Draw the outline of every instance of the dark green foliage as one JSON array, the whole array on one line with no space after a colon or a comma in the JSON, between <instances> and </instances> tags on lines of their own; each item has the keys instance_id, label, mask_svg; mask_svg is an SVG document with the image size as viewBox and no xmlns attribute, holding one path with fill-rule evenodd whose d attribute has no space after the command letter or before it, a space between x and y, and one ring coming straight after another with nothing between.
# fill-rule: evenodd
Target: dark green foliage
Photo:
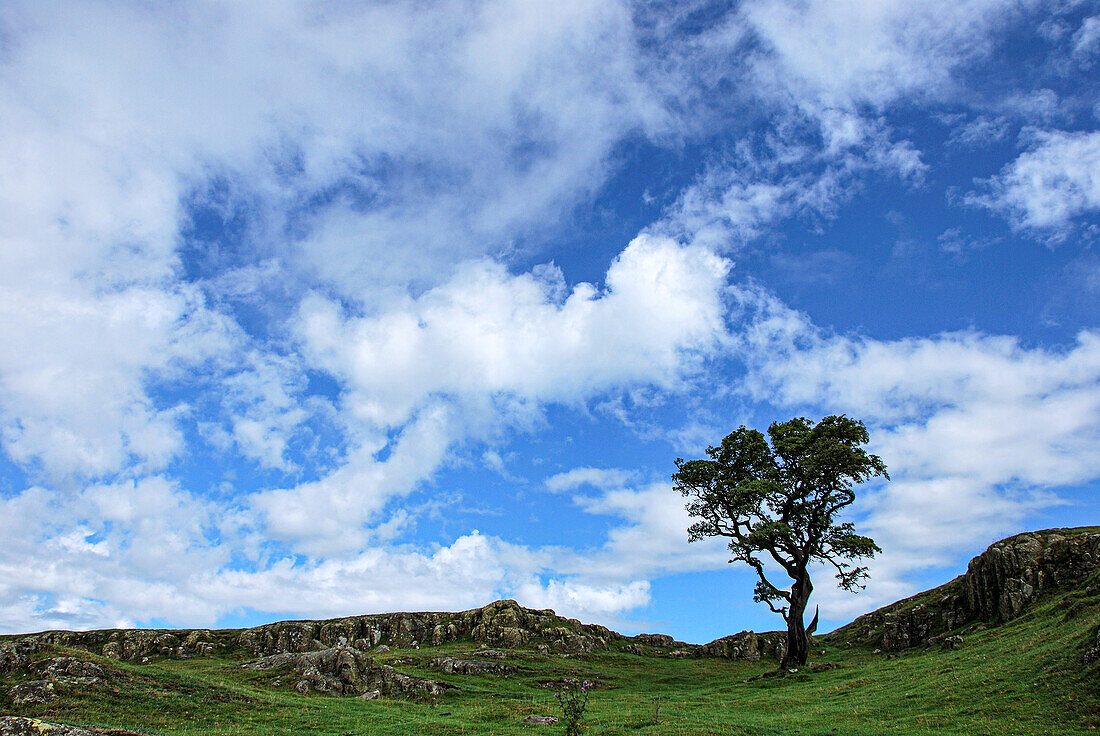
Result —
<instances>
[{"instance_id":1,"label":"dark green foliage","mask_svg":"<svg viewBox=\"0 0 1100 736\"><path fill-rule=\"evenodd\" d=\"M864 423L842 416L827 416L816 424L802 417L769 426L767 435L743 426L726 436L719 446L706 448L707 459L676 460L675 488L688 499L687 510L697 521L688 529L689 541L716 536L728 537L733 560L751 565L758 577L753 599L766 604L788 622L788 653L784 666L805 664L808 644L802 618L812 589L808 566L820 561L834 566L839 587L848 590L860 589L868 568L852 564L881 550L871 538L857 534L852 523L837 523L836 515L855 500L854 486L876 476L888 477L884 461L862 449L869 439ZM794 583L788 588L773 583L764 569L768 560L782 568Z\"/></svg>"}]
</instances>

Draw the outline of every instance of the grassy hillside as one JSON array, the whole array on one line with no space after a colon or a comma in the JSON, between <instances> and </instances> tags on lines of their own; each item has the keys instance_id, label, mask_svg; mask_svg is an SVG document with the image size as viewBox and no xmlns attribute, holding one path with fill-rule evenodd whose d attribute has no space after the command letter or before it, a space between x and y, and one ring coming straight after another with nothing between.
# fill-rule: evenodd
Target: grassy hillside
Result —
<instances>
[{"instance_id":1,"label":"grassy hillside","mask_svg":"<svg viewBox=\"0 0 1100 736\"><path fill-rule=\"evenodd\" d=\"M1100 623L1100 580L1095 576L1073 592L1050 596L1021 617L1002 626L966 633L964 645L955 651L911 650L896 656L816 641L813 671L745 681L775 669L774 662L739 662L709 658L667 658L620 653L556 656L520 649L506 662L518 668L513 675L445 676L427 666L432 657L470 652L475 645L461 642L420 649L396 649L375 657L380 662L395 662L401 671L441 680L459 686L434 702L384 698L367 700L294 692L291 672L242 670L248 655L155 660L147 664L117 662L83 652L69 652L109 669L108 680L69 693L52 703L14 709L4 702L0 712L80 725L138 729L161 734L326 734L332 736L399 734L520 734L561 732L560 726L522 725L525 714L555 714L556 702L545 682L572 675L598 680L587 719L591 734L846 734L850 736L889 734L1087 734L1100 726L1100 680L1096 666L1084 667L1081 657Z\"/></svg>"}]
</instances>

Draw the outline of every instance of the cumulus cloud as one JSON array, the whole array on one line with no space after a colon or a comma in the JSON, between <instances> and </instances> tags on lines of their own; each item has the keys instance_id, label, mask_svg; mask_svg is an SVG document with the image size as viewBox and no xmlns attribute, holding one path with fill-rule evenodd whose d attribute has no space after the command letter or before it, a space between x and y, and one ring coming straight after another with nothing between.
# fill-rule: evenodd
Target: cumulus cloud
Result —
<instances>
[{"instance_id":1,"label":"cumulus cloud","mask_svg":"<svg viewBox=\"0 0 1100 736\"><path fill-rule=\"evenodd\" d=\"M986 182L986 192L969 194L968 203L990 208L1005 215L1014 227L1037 232L1060 240L1068 235L1077 217L1098 211L1100 205L1100 132L1034 131L1029 149Z\"/></svg>"},{"instance_id":2,"label":"cumulus cloud","mask_svg":"<svg viewBox=\"0 0 1100 736\"><path fill-rule=\"evenodd\" d=\"M674 391L701 358L714 351L725 337L724 289L728 263L707 250L643 235L632 242L609 267L603 290L583 282L563 296L560 271L544 268L513 276L498 264L481 260L459 271L453 279L388 312L373 317L352 317L332 302L316 296L303 303L298 328L307 364L331 373L344 386L343 407L358 422L365 439L338 470L318 480L295 488L258 493L254 500L272 534L285 539L309 539L312 551L354 548L360 541L355 532L392 498L408 493L440 467L454 443L484 436L494 428L526 421L546 403L577 405L613 389L646 384ZM385 433L397 427L401 433L391 444L384 441ZM385 460L376 459L384 448L389 452Z\"/></svg>"},{"instance_id":3,"label":"cumulus cloud","mask_svg":"<svg viewBox=\"0 0 1100 736\"><path fill-rule=\"evenodd\" d=\"M513 276L497 263L483 261L466 265L452 280L378 317L355 317L342 312L339 306L318 296L304 302L298 323L307 360L347 382L349 409L362 420L381 426L399 425L432 396L514 395L524 400L572 402L621 384L650 383L669 389L676 385L693 356L715 348L724 331L723 289L729 264L706 249L681 246L669 239L641 235L610 264L604 290L586 282L576 285L560 304L553 300L560 289L560 275L551 269Z\"/></svg>"}]
</instances>

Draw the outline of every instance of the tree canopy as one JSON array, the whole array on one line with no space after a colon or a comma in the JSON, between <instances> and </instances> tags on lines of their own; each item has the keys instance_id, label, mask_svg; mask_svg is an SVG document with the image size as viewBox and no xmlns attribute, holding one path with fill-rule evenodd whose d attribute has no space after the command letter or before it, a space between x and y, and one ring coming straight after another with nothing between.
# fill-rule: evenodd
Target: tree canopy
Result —
<instances>
[{"instance_id":1,"label":"tree canopy","mask_svg":"<svg viewBox=\"0 0 1100 736\"><path fill-rule=\"evenodd\" d=\"M882 459L862 449L870 438L863 422L832 414L815 423L803 417L769 425L767 438L762 432L742 426L725 437L719 445L706 448L707 459L675 460L678 471L673 477L676 490L688 498L687 511L696 520L688 530L690 541L717 536L728 537L732 560L748 564L758 575L754 598L782 616L788 625L788 644L783 666L806 663L808 640L803 618L812 587L808 568L818 561L835 567L839 588L852 591L862 588L868 568L853 563L882 551L871 538L857 534L852 523L836 521L837 514L856 500L855 486L875 476L889 477ZM789 588L774 583L767 569L773 562L794 581Z\"/></svg>"}]
</instances>

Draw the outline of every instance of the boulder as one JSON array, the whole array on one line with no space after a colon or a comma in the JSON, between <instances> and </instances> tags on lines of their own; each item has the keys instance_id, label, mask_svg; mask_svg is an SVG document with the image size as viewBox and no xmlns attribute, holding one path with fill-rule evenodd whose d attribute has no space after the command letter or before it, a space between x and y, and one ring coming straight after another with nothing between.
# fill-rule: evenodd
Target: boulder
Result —
<instances>
[{"instance_id":1,"label":"boulder","mask_svg":"<svg viewBox=\"0 0 1100 736\"><path fill-rule=\"evenodd\" d=\"M31 718L7 716L0 718L0 736L42 736L46 734L53 736L96 736L91 731L71 726L46 722Z\"/></svg>"},{"instance_id":2,"label":"boulder","mask_svg":"<svg viewBox=\"0 0 1100 736\"><path fill-rule=\"evenodd\" d=\"M782 632L766 632L758 634L752 631L744 631L739 633L717 639L696 649L696 656L709 656L735 660L758 661L765 656L781 662L786 650L786 634Z\"/></svg>"},{"instance_id":3,"label":"boulder","mask_svg":"<svg viewBox=\"0 0 1100 736\"><path fill-rule=\"evenodd\" d=\"M1087 648L1083 656L1083 663L1086 665L1090 665L1100 660L1100 631L1098 631L1092 645Z\"/></svg>"},{"instance_id":4,"label":"boulder","mask_svg":"<svg viewBox=\"0 0 1100 736\"><path fill-rule=\"evenodd\" d=\"M26 667L26 672L41 679L51 679L74 684L90 684L106 677L106 673L102 667L92 662L85 661L69 656L44 659L33 663Z\"/></svg>"},{"instance_id":5,"label":"boulder","mask_svg":"<svg viewBox=\"0 0 1100 736\"><path fill-rule=\"evenodd\" d=\"M367 653L346 644L339 644L333 647L300 653L285 652L267 656L241 666L249 669L268 670L289 666L299 675L294 686L299 693L319 692L342 696L360 696L377 690L381 694L392 696L408 695L421 693L433 696L442 695L447 688L444 684L400 674L388 665L377 666Z\"/></svg>"},{"instance_id":6,"label":"boulder","mask_svg":"<svg viewBox=\"0 0 1100 736\"><path fill-rule=\"evenodd\" d=\"M7 690L12 703L16 707L49 703L59 697L55 683L50 680L32 680L18 683Z\"/></svg>"},{"instance_id":7,"label":"boulder","mask_svg":"<svg viewBox=\"0 0 1100 736\"><path fill-rule=\"evenodd\" d=\"M546 716L533 714L525 717L522 721L523 723L539 725L551 725L558 722L558 718L551 716Z\"/></svg>"},{"instance_id":8,"label":"boulder","mask_svg":"<svg viewBox=\"0 0 1100 736\"><path fill-rule=\"evenodd\" d=\"M0 642L0 673L10 673L23 668L29 660L30 656L38 651L38 644L36 639L29 637L19 639Z\"/></svg>"}]
</instances>

